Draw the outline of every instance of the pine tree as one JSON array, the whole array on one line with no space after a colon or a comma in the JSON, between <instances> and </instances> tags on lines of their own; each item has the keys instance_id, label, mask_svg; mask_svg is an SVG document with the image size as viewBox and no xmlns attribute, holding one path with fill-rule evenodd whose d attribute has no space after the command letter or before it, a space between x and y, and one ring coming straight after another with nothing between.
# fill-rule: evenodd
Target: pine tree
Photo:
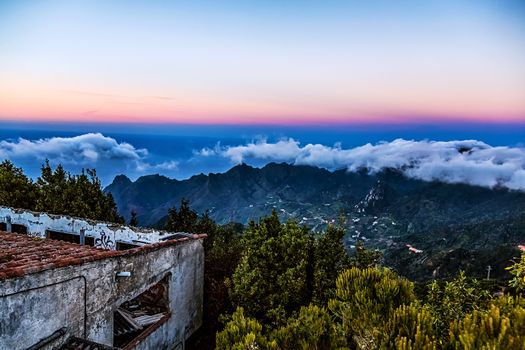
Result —
<instances>
[{"instance_id":1,"label":"pine tree","mask_svg":"<svg viewBox=\"0 0 525 350\"><path fill-rule=\"evenodd\" d=\"M399 306L409 304L415 300L413 285L410 281L400 278L391 270L384 268L371 268L361 269L353 267L342 272L336 280L336 297L328 302L329 308L342 324L344 330L355 347L367 349L376 347L376 333L382 325L393 313Z\"/></svg>"},{"instance_id":2,"label":"pine tree","mask_svg":"<svg viewBox=\"0 0 525 350\"><path fill-rule=\"evenodd\" d=\"M0 205L11 207L33 210L35 209L36 203L37 189L35 185L24 173L22 169L17 167L10 160L4 160L0 165Z\"/></svg>"},{"instance_id":3,"label":"pine tree","mask_svg":"<svg viewBox=\"0 0 525 350\"><path fill-rule=\"evenodd\" d=\"M173 232L187 232L192 233L196 231L198 220L198 216L197 212L191 209L189 205L189 200L183 198L180 205L179 210L175 207L168 209L168 217L166 225L165 230Z\"/></svg>"},{"instance_id":4,"label":"pine tree","mask_svg":"<svg viewBox=\"0 0 525 350\"><path fill-rule=\"evenodd\" d=\"M329 312L325 308L313 305L301 308L297 317L289 318L286 325L272 332L269 338L278 344L279 349L302 350L342 349L347 347L346 337L340 324L334 322Z\"/></svg>"},{"instance_id":5,"label":"pine tree","mask_svg":"<svg viewBox=\"0 0 525 350\"><path fill-rule=\"evenodd\" d=\"M131 215L129 222L129 226L137 227L138 225L137 212L133 209L132 208L130 216Z\"/></svg>"},{"instance_id":6,"label":"pine tree","mask_svg":"<svg viewBox=\"0 0 525 350\"><path fill-rule=\"evenodd\" d=\"M54 170L46 159L46 163L42 166L41 175L36 182L37 190L36 210L59 215L67 215L96 220L120 223L124 222L123 218L118 214L117 208L111 193L104 193L101 182L98 178L94 169L82 170L80 174L76 175L72 175L59 164Z\"/></svg>"},{"instance_id":7,"label":"pine tree","mask_svg":"<svg viewBox=\"0 0 525 350\"><path fill-rule=\"evenodd\" d=\"M394 311L390 318L384 322L384 325L377 334L377 341L379 348L387 350L391 349L404 350L433 350L438 349L439 345L435 328L436 319L428 309L417 303L413 303L409 305L402 305Z\"/></svg>"},{"instance_id":8,"label":"pine tree","mask_svg":"<svg viewBox=\"0 0 525 350\"><path fill-rule=\"evenodd\" d=\"M217 333L216 340L216 350L264 350L277 349L276 343L268 341L267 337L262 334L263 328L261 324L255 319L245 316L243 308L239 307L231 316L223 331Z\"/></svg>"},{"instance_id":9,"label":"pine tree","mask_svg":"<svg viewBox=\"0 0 525 350\"><path fill-rule=\"evenodd\" d=\"M324 233L319 236L316 240L313 261L313 297L316 302L323 304L335 296L336 277L344 270L351 266L351 262L345 249L342 241L345 234L344 229L330 225Z\"/></svg>"},{"instance_id":10,"label":"pine tree","mask_svg":"<svg viewBox=\"0 0 525 350\"><path fill-rule=\"evenodd\" d=\"M496 299L491 305L488 310L477 310L472 313L467 315L462 319L454 321L450 328L450 335L449 348L454 349L506 350L521 350L525 349L525 301L520 297L511 297L506 296Z\"/></svg>"}]
</instances>

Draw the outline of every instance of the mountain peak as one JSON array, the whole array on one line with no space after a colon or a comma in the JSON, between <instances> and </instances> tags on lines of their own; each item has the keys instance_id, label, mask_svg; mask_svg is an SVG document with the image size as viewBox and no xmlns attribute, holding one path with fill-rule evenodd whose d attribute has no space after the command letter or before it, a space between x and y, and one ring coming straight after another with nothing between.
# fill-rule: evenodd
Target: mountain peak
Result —
<instances>
[{"instance_id":1,"label":"mountain peak","mask_svg":"<svg viewBox=\"0 0 525 350\"><path fill-rule=\"evenodd\" d=\"M126 175L122 174L120 174L115 177L112 183L112 185L127 185L132 183L132 182Z\"/></svg>"}]
</instances>

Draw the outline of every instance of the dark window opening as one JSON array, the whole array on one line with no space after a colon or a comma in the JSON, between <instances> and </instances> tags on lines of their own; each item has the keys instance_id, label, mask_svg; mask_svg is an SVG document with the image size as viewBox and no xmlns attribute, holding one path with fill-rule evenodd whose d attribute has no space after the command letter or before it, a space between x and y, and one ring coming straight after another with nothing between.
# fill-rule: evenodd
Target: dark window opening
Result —
<instances>
[{"instance_id":1,"label":"dark window opening","mask_svg":"<svg viewBox=\"0 0 525 350\"><path fill-rule=\"evenodd\" d=\"M1 224L0 222L0 231L7 231L7 224L2 222Z\"/></svg>"},{"instance_id":2,"label":"dark window opening","mask_svg":"<svg viewBox=\"0 0 525 350\"><path fill-rule=\"evenodd\" d=\"M12 232L22 234L28 234L28 231L26 226L18 224L12 224L11 227Z\"/></svg>"},{"instance_id":3,"label":"dark window opening","mask_svg":"<svg viewBox=\"0 0 525 350\"><path fill-rule=\"evenodd\" d=\"M137 342L138 338L145 336L164 323L170 317L169 300L169 279L169 275L153 286L149 289L135 298L124 303L114 312L114 342L113 346L125 349L129 345Z\"/></svg>"},{"instance_id":4,"label":"dark window opening","mask_svg":"<svg viewBox=\"0 0 525 350\"><path fill-rule=\"evenodd\" d=\"M123 242L117 242L116 247L117 250L127 250L139 247L138 245L131 244Z\"/></svg>"},{"instance_id":5,"label":"dark window opening","mask_svg":"<svg viewBox=\"0 0 525 350\"><path fill-rule=\"evenodd\" d=\"M46 230L46 234L47 238L55 240L65 241L70 243L81 244L81 239L80 235L69 233L60 232L56 231ZM94 246L94 237L84 236L84 245Z\"/></svg>"},{"instance_id":6,"label":"dark window opening","mask_svg":"<svg viewBox=\"0 0 525 350\"><path fill-rule=\"evenodd\" d=\"M89 236L85 236L84 239L84 245L92 246L96 245L95 244L94 238Z\"/></svg>"},{"instance_id":7,"label":"dark window opening","mask_svg":"<svg viewBox=\"0 0 525 350\"><path fill-rule=\"evenodd\" d=\"M47 238L55 240L65 241L66 242L80 244L80 236L78 235L60 232L47 230L46 233Z\"/></svg>"}]
</instances>

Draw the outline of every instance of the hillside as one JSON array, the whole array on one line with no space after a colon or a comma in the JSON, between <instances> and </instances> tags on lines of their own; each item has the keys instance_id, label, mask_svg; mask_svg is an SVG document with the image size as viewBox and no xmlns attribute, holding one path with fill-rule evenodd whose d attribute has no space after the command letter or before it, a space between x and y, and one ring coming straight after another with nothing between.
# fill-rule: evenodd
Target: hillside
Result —
<instances>
[{"instance_id":1,"label":"hillside","mask_svg":"<svg viewBox=\"0 0 525 350\"><path fill-rule=\"evenodd\" d=\"M385 263L393 267L402 274L414 278L445 277L462 268L475 275L484 276L487 265L492 265L494 275L501 276L509 259L518 255L517 244L525 242L525 193L500 189L493 190L474 186L419 181L407 178L395 171L387 171L376 174L363 172L353 173L342 170L332 172L314 167L271 163L262 168L254 168L244 164L236 166L222 174L199 175L180 181L157 175L144 176L133 182L123 175L117 176L105 190L112 193L121 214L128 217L132 209L137 211L140 225L149 226L161 225L169 208L178 205L182 198L188 198L193 208L200 212L210 210L210 216L219 223L234 221L244 223L268 214L275 208L283 219L292 218L319 231L329 223L338 221L344 215L348 232L345 242L350 251L358 240L364 240L368 246L379 248L384 252ZM410 251L407 244L415 248Z\"/></svg>"}]
</instances>

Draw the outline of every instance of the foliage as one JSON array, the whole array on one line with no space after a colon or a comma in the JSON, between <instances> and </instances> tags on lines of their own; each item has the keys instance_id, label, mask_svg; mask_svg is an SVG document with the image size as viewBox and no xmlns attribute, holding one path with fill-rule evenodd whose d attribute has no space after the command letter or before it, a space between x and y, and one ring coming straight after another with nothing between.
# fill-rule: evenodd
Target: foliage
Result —
<instances>
[{"instance_id":1,"label":"foliage","mask_svg":"<svg viewBox=\"0 0 525 350\"><path fill-rule=\"evenodd\" d=\"M520 297L502 297L495 300L490 306L488 310L476 310L471 314L467 314L463 319L455 321L451 326L449 348L454 349L507 350L520 350L525 349L525 305L524 300Z\"/></svg>"},{"instance_id":2,"label":"foliage","mask_svg":"<svg viewBox=\"0 0 525 350\"><path fill-rule=\"evenodd\" d=\"M438 343L434 326L436 320L433 314L426 308L422 307L417 303L413 303L409 305L402 305L396 309L390 318L384 325L383 329L378 334L378 341L380 349L391 349L408 350L412 349L431 350L437 349Z\"/></svg>"},{"instance_id":3,"label":"foliage","mask_svg":"<svg viewBox=\"0 0 525 350\"><path fill-rule=\"evenodd\" d=\"M216 339L215 334L219 328L219 316L224 313L233 311L228 293L229 281L240 259L242 248L240 234L243 229L242 225L231 224L222 226L217 225L210 217L208 211L201 215L191 208L188 200L183 199L179 207L170 209L168 221L166 228L171 231L182 231L190 233L204 233L208 235L204 242L205 255L204 282L204 313L203 324L190 341L190 346L195 349L200 348L206 349L212 347Z\"/></svg>"},{"instance_id":4,"label":"foliage","mask_svg":"<svg viewBox=\"0 0 525 350\"><path fill-rule=\"evenodd\" d=\"M356 244L356 250L354 254L351 259L351 264L356 267L361 268L367 268L379 266L381 258L381 253L376 250L370 250L365 247L363 241L359 240Z\"/></svg>"},{"instance_id":5,"label":"foliage","mask_svg":"<svg viewBox=\"0 0 525 350\"><path fill-rule=\"evenodd\" d=\"M521 257L519 261L515 261L511 266L507 268L513 277L509 282L510 286L514 288L519 291L523 291L525 288L525 253L522 253Z\"/></svg>"},{"instance_id":6,"label":"foliage","mask_svg":"<svg viewBox=\"0 0 525 350\"><path fill-rule=\"evenodd\" d=\"M129 222L129 226L137 227L139 225L138 223L137 212L135 210L131 210L131 216Z\"/></svg>"},{"instance_id":7,"label":"foliage","mask_svg":"<svg viewBox=\"0 0 525 350\"><path fill-rule=\"evenodd\" d=\"M11 162L8 160L4 160L0 165L0 205L18 208L23 208L33 210L35 207L36 194L37 192L35 184L24 174L22 169L17 167Z\"/></svg>"},{"instance_id":8,"label":"foliage","mask_svg":"<svg viewBox=\"0 0 525 350\"><path fill-rule=\"evenodd\" d=\"M384 320L389 318L397 307L406 304L410 304L415 298L412 282L398 277L394 272L385 268L371 268L361 269L354 267L342 272L336 280L336 297L328 302L329 308L337 317L342 324L344 330L356 345L362 348L370 348L375 346L375 336Z\"/></svg>"},{"instance_id":9,"label":"foliage","mask_svg":"<svg viewBox=\"0 0 525 350\"><path fill-rule=\"evenodd\" d=\"M329 312L325 308L313 305L301 308L297 317L289 319L286 325L276 330L271 334L271 338L277 343L280 349L296 349L300 350L331 349L346 348L346 338L340 324L334 322Z\"/></svg>"},{"instance_id":10,"label":"foliage","mask_svg":"<svg viewBox=\"0 0 525 350\"><path fill-rule=\"evenodd\" d=\"M37 179L38 195L36 206L36 211L46 211L55 214L60 214L111 222L123 223L124 221L117 211L116 205L111 194L103 192L102 185L96 174L94 169L82 170L80 174L76 175L72 175L65 171L63 167L59 165L53 170L48 161L42 167L41 176Z\"/></svg>"},{"instance_id":11,"label":"foliage","mask_svg":"<svg viewBox=\"0 0 525 350\"><path fill-rule=\"evenodd\" d=\"M244 253L232 277L231 297L235 305L242 306L250 315L270 324L282 324L292 312L298 310L305 300L310 300L307 277L310 252L312 248L312 237L308 230L291 221L285 224L281 224L275 210L270 217L261 219L259 223L251 222L243 238Z\"/></svg>"},{"instance_id":12,"label":"foliage","mask_svg":"<svg viewBox=\"0 0 525 350\"><path fill-rule=\"evenodd\" d=\"M94 169L83 170L77 175L71 175L60 165L53 170L48 161L41 167L41 175L35 183L26 177L21 169L16 167L9 161L4 161L0 166L0 204L13 207L46 212L59 215L66 215L111 222L123 223L122 217L118 214L116 205L111 194L104 192Z\"/></svg>"},{"instance_id":13,"label":"foliage","mask_svg":"<svg viewBox=\"0 0 525 350\"><path fill-rule=\"evenodd\" d=\"M216 342L216 349L221 350L260 350L275 349L277 348L275 342L270 342L262 333L263 327L256 319L245 317L243 308L239 307L231 316L223 331L217 333Z\"/></svg>"},{"instance_id":14,"label":"foliage","mask_svg":"<svg viewBox=\"0 0 525 350\"><path fill-rule=\"evenodd\" d=\"M195 211L190 208L189 204L189 200L182 198L179 208L173 207L168 210L168 218L166 223L165 230L175 232L195 232L198 224L198 215Z\"/></svg>"},{"instance_id":15,"label":"foliage","mask_svg":"<svg viewBox=\"0 0 525 350\"><path fill-rule=\"evenodd\" d=\"M463 270L452 280L444 282L439 282L435 280L429 285L427 299L426 298L427 305L436 316L436 324L438 332L445 337L447 333L451 322L455 320L460 319L472 311L485 309L488 305L491 298L490 292L481 285L480 281L467 278Z\"/></svg>"},{"instance_id":16,"label":"foliage","mask_svg":"<svg viewBox=\"0 0 525 350\"><path fill-rule=\"evenodd\" d=\"M330 225L324 233L318 238L315 241L313 276L313 297L314 301L323 304L335 296L335 282L339 273L345 269L351 267L351 262L343 245L342 240L345 234L344 229Z\"/></svg>"}]
</instances>

